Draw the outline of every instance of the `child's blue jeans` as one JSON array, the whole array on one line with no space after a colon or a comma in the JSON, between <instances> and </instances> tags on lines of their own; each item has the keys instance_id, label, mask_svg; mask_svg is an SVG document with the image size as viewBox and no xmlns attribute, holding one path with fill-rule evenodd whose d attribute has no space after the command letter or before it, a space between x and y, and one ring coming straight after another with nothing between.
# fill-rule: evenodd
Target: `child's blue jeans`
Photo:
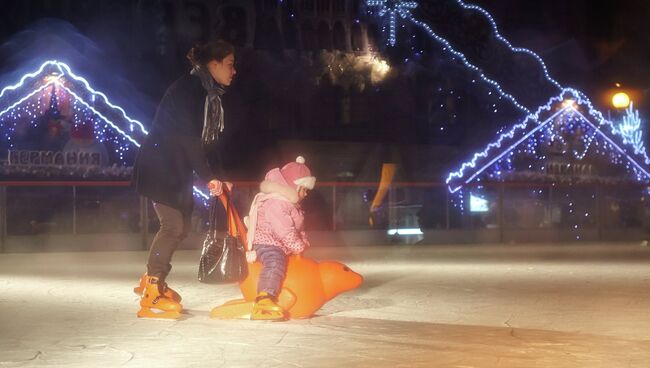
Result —
<instances>
[{"instance_id":1,"label":"child's blue jeans","mask_svg":"<svg viewBox=\"0 0 650 368\"><path fill-rule=\"evenodd\" d=\"M257 255L257 259L262 263L262 269L259 277L257 289L258 294L261 292L265 292L273 296L278 296L279 293L286 274L287 261L288 257L280 248L272 245L258 244L254 244L253 247Z\"/></svg>"}]
</instances>

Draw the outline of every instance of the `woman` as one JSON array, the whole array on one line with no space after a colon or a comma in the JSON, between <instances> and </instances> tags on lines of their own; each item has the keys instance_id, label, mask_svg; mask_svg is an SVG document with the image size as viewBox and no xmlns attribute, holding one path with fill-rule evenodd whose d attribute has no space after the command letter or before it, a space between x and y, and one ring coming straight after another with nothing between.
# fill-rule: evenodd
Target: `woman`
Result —
<instances>
[{"instance_id":1,"label":"woman","mask_svg":"<svg viewBox=\"0 0 650 368\"><path fill-rule=\"evenodd\" d=\"M190 50L187 56L193 67L192 71L184 75L170 86L163 97L157 110L150 133L140 149L134 168L133 182L138 192L152 201L160 223L160 229L153 240L148 260L147 271L134 291L141 295L139 317L178 318L182 309L180 295L166 285L165 280L171 269L170 262L174 251L189 231L193 204L193 172L208 184L212 195L219 196L222 192L223 184L209 167L205 151L214 145L225 128L221 96L235 75L233 46L223 40L215 40L203 45L196 46Z\"/></svg>"}]
</instances>

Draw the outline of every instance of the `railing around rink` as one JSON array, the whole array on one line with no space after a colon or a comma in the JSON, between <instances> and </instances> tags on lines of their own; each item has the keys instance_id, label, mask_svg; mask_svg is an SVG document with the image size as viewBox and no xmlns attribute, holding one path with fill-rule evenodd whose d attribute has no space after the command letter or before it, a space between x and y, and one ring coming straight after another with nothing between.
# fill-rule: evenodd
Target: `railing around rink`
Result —
<instances>
[{"instance_id":1,"label":"railing around rink","mask_svg":"<svg viewBox=\"0 0 650 368\"><path fill-rule=\"evenodd\" d=\"M60 211L69 212L70 216L70 231L73 235L77 235L78 214L77 197L79 188L125 188L130 186L130 183L125 181L0 181L0 251L4 253L8 235L9 223L13 220L10 216L14 215L18 217L22 215L8 212L11 209L16 209L24 206L11 206L12 202L16 200L20 202L28 197L20 198L25 194L36 199L36 205L33 212L49 212L53 210L50 206L55 203L55 211ZM62 196L61 191L55 191L47 190L52 188L63 189L69 189L71 200L66 209L63 209L58 206L61 202L59 196ZM12 189L24 193L9 193ZM30 219L28 222L35 226L35 220ZM143 238L147 227L142 227ZM140 209L142 209L144 201L140 200ZM147 211L139 211L142 217Z\"/></svg>"},{"instance_id":2,"label":"railing around rink","mask_svg":"<svg viewBox=\"0 0 650 368\"><path fill-rule=\"evenodd\" d=\"M377 182L320 182L304 202L307 230L320 231L365 230L385 230L389 236L421 234L427 231L461 230L467 232L486 230L497 234L493 239L497 241L507 240L506 231L518 231L536 229L553 229L567 231L592 231L594 239L601 240L603 229L649 228L650 200L646 195L648 187L640 185L608 185L517 183L482 183L466 185L463 189L463 195L451 194L443 182L398 182L391 185L381 206L372 213L373 226L369 225L370 205L378 187ZM148 237L156 217L151 215L150 203L136 194L125 181L0 181L0 251L4 251L8 235L29 235L40 232L56 232L76 235L82 233L102 233L103 229L118 232L139 233L142 249L149 246ZM257 191L258 182L236 182L236 203L244 212ZM50 215L58 217L55 228L47 228Z\"/></svg>"}]
</instances>

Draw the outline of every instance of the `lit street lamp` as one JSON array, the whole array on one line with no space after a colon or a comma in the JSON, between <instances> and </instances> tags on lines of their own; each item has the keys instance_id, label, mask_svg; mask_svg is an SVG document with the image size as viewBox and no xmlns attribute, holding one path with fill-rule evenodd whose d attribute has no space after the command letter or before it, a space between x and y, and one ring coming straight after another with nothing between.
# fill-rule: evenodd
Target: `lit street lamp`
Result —
<instances>
[{"instance_id":1,"label":"lit street lamp","mask_svg":"<svg viewBox=\"0 0 650 368\"><path fill-rule=\"evenodd\" d=\"M623 92L619 92L615 94L614 94L611 101L613 106L617 109L623 109L627 108L630 104L630 98L627 93Z\"/></svg>"}]
</instances>

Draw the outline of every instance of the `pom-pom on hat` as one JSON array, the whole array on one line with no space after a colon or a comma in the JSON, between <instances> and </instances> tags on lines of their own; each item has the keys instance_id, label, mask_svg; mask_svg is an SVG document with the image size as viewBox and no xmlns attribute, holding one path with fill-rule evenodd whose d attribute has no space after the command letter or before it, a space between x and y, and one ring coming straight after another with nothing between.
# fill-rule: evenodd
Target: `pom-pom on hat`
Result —
<instances>
[{"instance_id":1,"label":"pom-pom on hat","mask_svg":"<svg viewBox=\"0 0 650 368\"><path fill-rule=\"evenodd\" d=\"M287 183L295 188L299 186L305 187L307 189L311 190L315 187L316 178L311 175L311 171L305 164L305 160L303 156L298 156L295 161L287 164L280 169L281 174Z\"/></svg>"}]
</instances>

